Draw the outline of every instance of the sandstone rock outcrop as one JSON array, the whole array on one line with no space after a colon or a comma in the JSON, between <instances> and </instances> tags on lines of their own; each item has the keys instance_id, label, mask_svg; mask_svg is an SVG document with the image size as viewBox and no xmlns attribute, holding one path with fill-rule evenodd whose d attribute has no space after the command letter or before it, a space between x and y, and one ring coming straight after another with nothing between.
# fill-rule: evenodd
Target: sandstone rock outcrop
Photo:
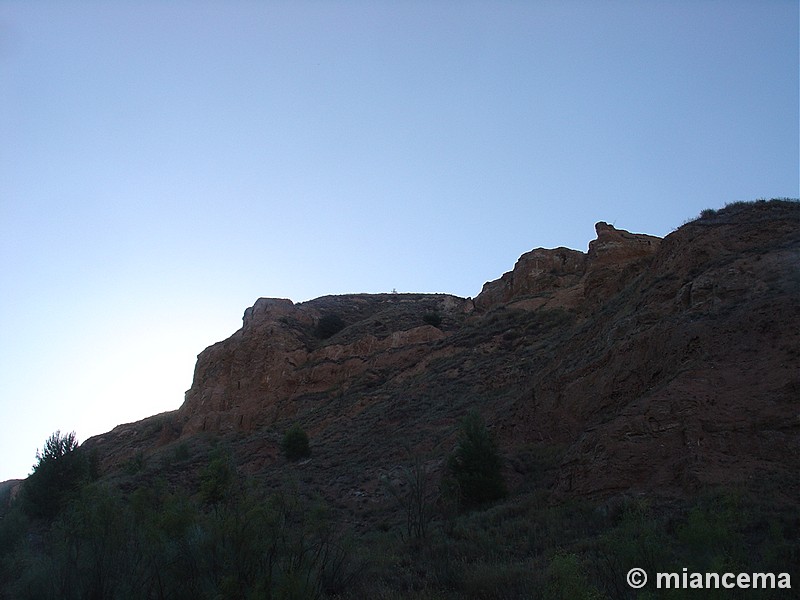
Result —
<instances>
[{"instance_id":1,"label":"sandstone rock outcrop","mask_svg":"<svg viewBox=\"0 0 800 600\"><path fill-rule=\"evenodd\" d=\"M534 309L546 306L558 306L574 308L580 302L582 295L582 283L586 270L587 256L579 251L565 248L549 249L538 248L522 255L517 262L513 270L504 274L500 279L485 283L481 292L475 299L475 307L486 312L498 306L514 304L519 307Z\"/></svg>"},{"instance_id":2,"label":"sandstone rock outcrop","mask_svg":"<svg viewBox=\"0 0 800 600\"><path fill-rule=\"evenodd\" d=\"M654 254L659 246L660 238L643 234L633 234L616 228L604 222L598 222L595 227L598 238L590 242L588 253L565 248L547 249L539 248L522 255L512 271L505 273L500 279L486 283L475 301L475 307L485 311L503 305L532 310L543 308L577 309L587 303L595 304L603 301L625 284L627 277L636 273L638 263Z\"/></svg>"},{"instance_id":3,"label":"sandstone rock outcrop","mask_svg":"<svg viewBox=\"0 0 800 600\"><path fill-rule=\"evenodd\" d=\"M280 434L290 423L299 422L311 435L313 459L303 466L304 475L330 498L354 509L382 498L377 483L409 449L427 458L434 473L452 446L459 418L471 407L481 411L499 437L512 485L523 485L537 472L525 457L532 448L550 448L552 489L556 496L595 496L647 492L679 496L716 484L751 486L780 483L780 494L796 501L800 491L800 203L775 201L733 206L685 224L663 239L623 231L601 222L587 253L564 248L533 250L520 257L512 271L486 284L474 300L445 295L405 294L330 296L299 304L287 300L261 299L245 312L242 329L200 353L192 385L180 409L156 421L123 426L86 443L102 450L107 469L135 451L154 452L157 447L204 433L234 436L242 469L278 477L285 465L278 450ZM346 326L326 340L314 335L319 318L335 313Z\"/></svg>"},{"instance_id":4,"label":"sandstone rock outcrop","mask_svg":"<svg viewBox=\"0 0 800 600\"><path fill-rule=\"evenodd\" d=\"M211 346L199 355L193 383L179 412L184 434L206 431L248 430L297 415L294 399L335 389L345 391L359 378L383 369L404 370L414 365L429 345L447 336L443 330L425 323L425 315L435 313L451 324L463 318L464 299L443 295L386 294L374 296L327 297L299 304L284 300L262 298L245 311L242 328L227 340ZM314 337L314 325L326 314L344 318L349 326L329 339L319 340Z\"/></svg>"},{"instance_id":5,"label":"sandstone rock outcrop","mask_svg":"<svg viewBox=\"0 0 800 600\"><path fill-rule=\"evenodd\" d=\"M593 267L606 266L620 267L638 259L650 256L656 252L661 242L661 238L644 234L633 234L624 230L617 229L605 222L598 222L595 226L597 238L589 243L588 260Z\"/></svg>"}]
</instances>

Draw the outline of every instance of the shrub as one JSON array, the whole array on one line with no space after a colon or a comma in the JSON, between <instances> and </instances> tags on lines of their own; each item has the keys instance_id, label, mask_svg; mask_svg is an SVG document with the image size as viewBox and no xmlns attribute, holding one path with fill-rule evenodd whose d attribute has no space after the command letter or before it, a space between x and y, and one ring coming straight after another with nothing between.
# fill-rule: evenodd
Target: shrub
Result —
<instances>
[{"instance_id":1,"label":"shrub","mask_svg":"<svg viewBox=\"0 0 800 600\"><path fill-rule=\"evenodd\" d=\"M144 456L143 452L139 451L125 462L124 467L125 470L128 475L134 475L142 471L146 465L146 459Z\"/></svg>"},{"instance_id":2,"label":"shrub","mask_svg":"<svg viewBox=\"0 0 800 600\"><path fill-rule=\"evenodd\" d=\"M427 324L438 328L441 325L442 319L441 315L437 312L433 312L427 313L423 316L423 321Z\"/></svg>"},{"instance_id":3,"label":"shrub","mask_svg":"<svg viewBox=\"0 0 800 600\"><path fill-rule=\"evenodd\" d=\"M708 208L701 211L699 218L703 219L706 218L711 218L717 215L717 210L709 208Z\"/></svg>"},{"instance_id":4,"label":"shrub","mask_svg":"<svg viewBox=\"0 0 800 600\"><path fill-rule=\"evenodd\" d=\"M576 599L593 600L600 600L602 596L599 591L590 584L582 567L579 558L574 554L560 552L552 558L548 571L548 583L545 589L544 597L548 600L572 600Z\"/></svg>"},{"instance_id":5,"label":"shrub","mask_svg":"<svg viewBox=\"0 0 800 600\"><path fill-rule=\"evenodd\" d=\"M320 318L314 332L315 336L321 339L328 339L340 331L346 326L342 318L334 314L329 314Z\"/></svg>"},{"instance_id":6,"label":"shrub","mask_svg":"<svg viewBox=\"0 0 800 600\"><path fill-rule=\"evenodd\" d=\"M201 485L200 489L201 497L206 504L215 505L231 498L231 494L236 480L236 470L231 456L224 451L217 449L212 454L210 461L201 474Z\"/></svg>"},{"instance_id":7,"label":"shrub","mask_svg":"<svg viewBox=\"0 0 800 600\"><path fill-rule=\"evenodd\" d=\"M502 473L502 459L493 438L477 411L471 411L463 420L457 447L448 460L448 469L456 484L459 501L462 507L473 507L500 499L506 496L507 492Z\"/></svg>"},{"instance_id":8,"label":"shrub","mask_svg":"<svg viewBox=\"0 0 800 600\"><path fill-rule=\"evenodd\" d=\"M310 456L309 438L303 429L298 424L294 424L288 429L283 438L282 443L282 448L285 455L288 460L295 461Z\"/></svg>"},{"instance_id":9,"label":"shrub","mask_svg":"<svg viewBox=\"0 0 800 600\"><path fill-rule=\"evenodd\" d=\"M87 483L89 478L89 462L79 448L77 439L74 431L63 436L57 431L46 440L42 452L36 455L37 461L30 476L24 482L22 490L23 505L26 512L33 517L51 519L55 517L77 493L83 484Z\"/></svg>"},{"instance_id":10,"label":"shrub","mask_svg":"<svg viewBox=\"0 0 800 600\"><path fill-rule=\"evenodd\" d=\"M174 448L174 459L179 462L182 462L188 460L190 456L190 451L187 442L183 442Z\"/></svg>"}]
</instances>

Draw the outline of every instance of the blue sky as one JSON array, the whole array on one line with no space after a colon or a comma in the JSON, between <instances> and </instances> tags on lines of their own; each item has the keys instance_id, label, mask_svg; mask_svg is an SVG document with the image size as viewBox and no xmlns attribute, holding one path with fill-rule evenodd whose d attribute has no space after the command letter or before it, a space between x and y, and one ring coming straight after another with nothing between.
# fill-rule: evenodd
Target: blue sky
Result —
<instances>
[{"instance_id":1,"label":"blue sky","mask_svg":"<svg viewBox=\"0 0 800 600\"><path fill-rule=\"evenodd\" d=\"M484 282L498 277L531 248L564 246L585 250L600 219L624 229L663 236L703 210L739 200L798 195L798 2L772 0L449 2L26 2L0 1L0 391L0 480L27 475L45 438L56 429L76 432L81 439L180 405L200 350L237 330L243 311L262 295L302 301L335 293L409 291L476 296Z\"/></svg>"}]
</instances>

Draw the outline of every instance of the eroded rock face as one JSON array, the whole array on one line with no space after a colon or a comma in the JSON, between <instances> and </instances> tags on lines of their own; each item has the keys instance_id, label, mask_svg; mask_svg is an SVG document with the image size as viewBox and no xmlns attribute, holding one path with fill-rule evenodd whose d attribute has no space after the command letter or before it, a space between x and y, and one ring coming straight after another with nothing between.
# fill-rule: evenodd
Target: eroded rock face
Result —
<instances>
[{"instance_id":1,"label":"eroded rock face","mask_svg":"<svg viewBox=\"0 0 800 600\"><path fill-rule=\"evenodd\" d=\"M512 271L505 273L500 279L485 283L482 290L475 300L476 308L486 311L498 306L526 300L534 300L524 305L530 308L539 308L547 304L557 304L574 307L580 299L581 291L580 286L586 270L586 255L579 251L565 248L549 249L538 248L522 255ZM559 296L557 302L549 302L555 294ZM538 296L538 303L533 297Z\"/></svg>"},{"instance_id":2,"label":"eroded rock face","mask_svg":"<svg viewBox=\"0 0 800 600\"><path fill-rule=\"evenodd\" d=\"M328 497L346 503L380 502L379 477L395 471L409 450L429 457L430 469L440 469L455 439L459 419L469 408L478 408L495 431L508 462L508 481L521 485L536 473L521 457L531 448L557 448L552 490L562 496L602 496L626 493L687 494L714 484L759 486L759 482L782 481L782 493L790 500L800 494L800 236L800 203L770 202L726 210L685 225L663 239L630 233L601 222L587 253L562 248L533 250L520 257L512 271L487 284L475 301L446 295L402 294L330 296L299 304L277 299L261 299L245 312L242 329L199 354L192 386L180 410L161 419L123 426L87 442L118 463L128 454L203 432L235 432L244 440L240 457L245 471L282 475L278 436L289 423L299 422L311 435L314 458L303 469ZM315 337L315 325L326 315L339 315L346 327L326 340Z\"/></svg>"},{"instance_id":3,"label":"eroded rock face","mask_svg":"<svg viewBox=\"0 0 800 600\"><path fill-rule=\"evenodd\" d=\"M588 253L565 248L547 249L539 248L522 255L512 271L504 274L500 279L486 283L475 301L476 308L485 311L503 305L532 310L544 308L576 309L588 302L593 305L603 301L616 292L636 273L640 262L654 255L660 244L660 238L643 234L633 234L600 221L595 227L598 237L590 242Z\"/></svg>"},{"instance_id":4,"label":"eroded rock face","mask_svg":"<svg viewBox=\"0 0 800 600\"><path fill-rule=\"evenodd\" d=\"M559 440L568 448L560 465L556 488L560 494L599 496L626 493L686 494L716 484L750 487L781 480L787 502L800 490L798 475L800 448L800 204L753 204L735 215L723 214L689 223L662 240L652 257L645 256L644 270L629 278L627 286L612 294L584 319L582 327L553 350L555 357L529 379L530 399L520 403L520 413L507 432L520 428L532 438Z\"/></svg>"},{"instance_id":5,"label":"eroded rock face","mask_svg":"<svg viewBox=\"0 0 800 600\"><path fill-rule=\"evenodd\" d=\"M448 296L390 294L383 297L354 296L337 299L328 298L297 305L286 299L262 298L244 312L243 327L228 339L212 346L199 355L193 383L179 412L185 434L207 431L249 430L296 414L293 398L347 388L349 382L376 368L401 372L412 367L420 352L448 335L441 329L423 323L426 311L449 315L449 320L458 322L470 312L472 304L469 300ZM658 247L659 238L618 230L604 223L597 223L598 239L591 242L588 254L565 248L533 250L521 256L513 270L494 282L488 282L473 304L480 312L503 306L533 310L544 308L576 309L585 304L588 288L595 302L601 294L613 293L620 284L620 274L641 259L651 256ZM324 314L339 314L348 298L351 303L349 321L358 327L323 343L313 337L314 326ZM406 315L405 322L397 321L398 310ZM373 320L372 329L364 329L364 321Z\"/></svg>"},{"instance_id":6,"label":"eroded rock face","mask_svg":"<svg viewBox=\"0 0 800 600\"><path fill-rule=\"evenodd\" d=\"M590 243L586 262L590 265L583 283L584 287L583 292L587 310L591 312L625 288L635 278L643 273L649 260L654 256L660 246L661 238L642 234L634 234L623 230L619 230L604 222L596 223L597 238Z\"/></svg>"},{"instance_id":7,"label":"eroded rock face","mask_svg":"<svg viewBox=\"0 0 800 600\"><path fill-rule=\"evenodd\" d=\"M228 339L212 346L199 355L193 383L179 412L185 435L203 431L247 430L293 416L298 412L292 399L336 389L346 389L351 381L371 370L390 368L400 370L410 367L418 358L421 347L446 337L445 331L424 322L425 314L434 314L453 320L463 319L465 300L451 296L437 295L389 294L381 296L351 296L348 308L352 314L343 313L342 298L325 298L302 304L294 304L288 300L262 298L245 311L242 328ZM352 326L326 340L316 339L313 332L316 324L324 314L335 314L349 320Z\"/></svg>"},{"instance_id":8,"label":"eroded rock face","mask_svg":"<svg viewBox=\"0 0 800 600\"><path fill-rule=\"evenodd\" d=\"M644 234L634 234L623 230L617 229L605 222L598 222L595 226L597 238L589 243L588 260L593 268L605 266L619 267L636 260L653 255L657 250L661 242L661 238Z\"/></svg>"}]
</instances>

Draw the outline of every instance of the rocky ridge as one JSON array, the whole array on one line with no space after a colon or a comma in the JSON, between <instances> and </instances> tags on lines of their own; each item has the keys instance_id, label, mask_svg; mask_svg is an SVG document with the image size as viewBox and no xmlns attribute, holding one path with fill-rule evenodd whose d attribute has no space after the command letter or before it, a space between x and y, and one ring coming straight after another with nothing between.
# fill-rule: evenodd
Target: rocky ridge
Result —
<instances>
[{"instance_id":1,"label":"rocky ridge","mask_svg":"<svg viewBox=\"0 0 800 600\"><path fill-rule=\"evenodd\" d=\"M281 432L298 421L312 437L313 458L298 469L330 499L357 511L381 502L379 480L396 471L409 452L424 458L430 471L438 471L453 443L458 421L467 409L477 407L498 435L513 490L547 485L554 495L600 497L641 492L683 496L709 485L777 485L786 501L797 501L800 486L800 206L797 202L775 201L732 206L688 223L663 239L598 224L587 253L565 248L533 250L520 257L512 271L486 284L475 300L442 294L333 295L302 303L262 298L244 313L242 329L199 354L194 379L180 409L87 440L86 446L97 450L105 470L111 471L135 454L154 455L175 444L209 435L235 438L240 468L270 478L289 467L278 451ZM345 326L327 338L315 329L325 315L336 315Z\"/></svg>"}]
</instances>

